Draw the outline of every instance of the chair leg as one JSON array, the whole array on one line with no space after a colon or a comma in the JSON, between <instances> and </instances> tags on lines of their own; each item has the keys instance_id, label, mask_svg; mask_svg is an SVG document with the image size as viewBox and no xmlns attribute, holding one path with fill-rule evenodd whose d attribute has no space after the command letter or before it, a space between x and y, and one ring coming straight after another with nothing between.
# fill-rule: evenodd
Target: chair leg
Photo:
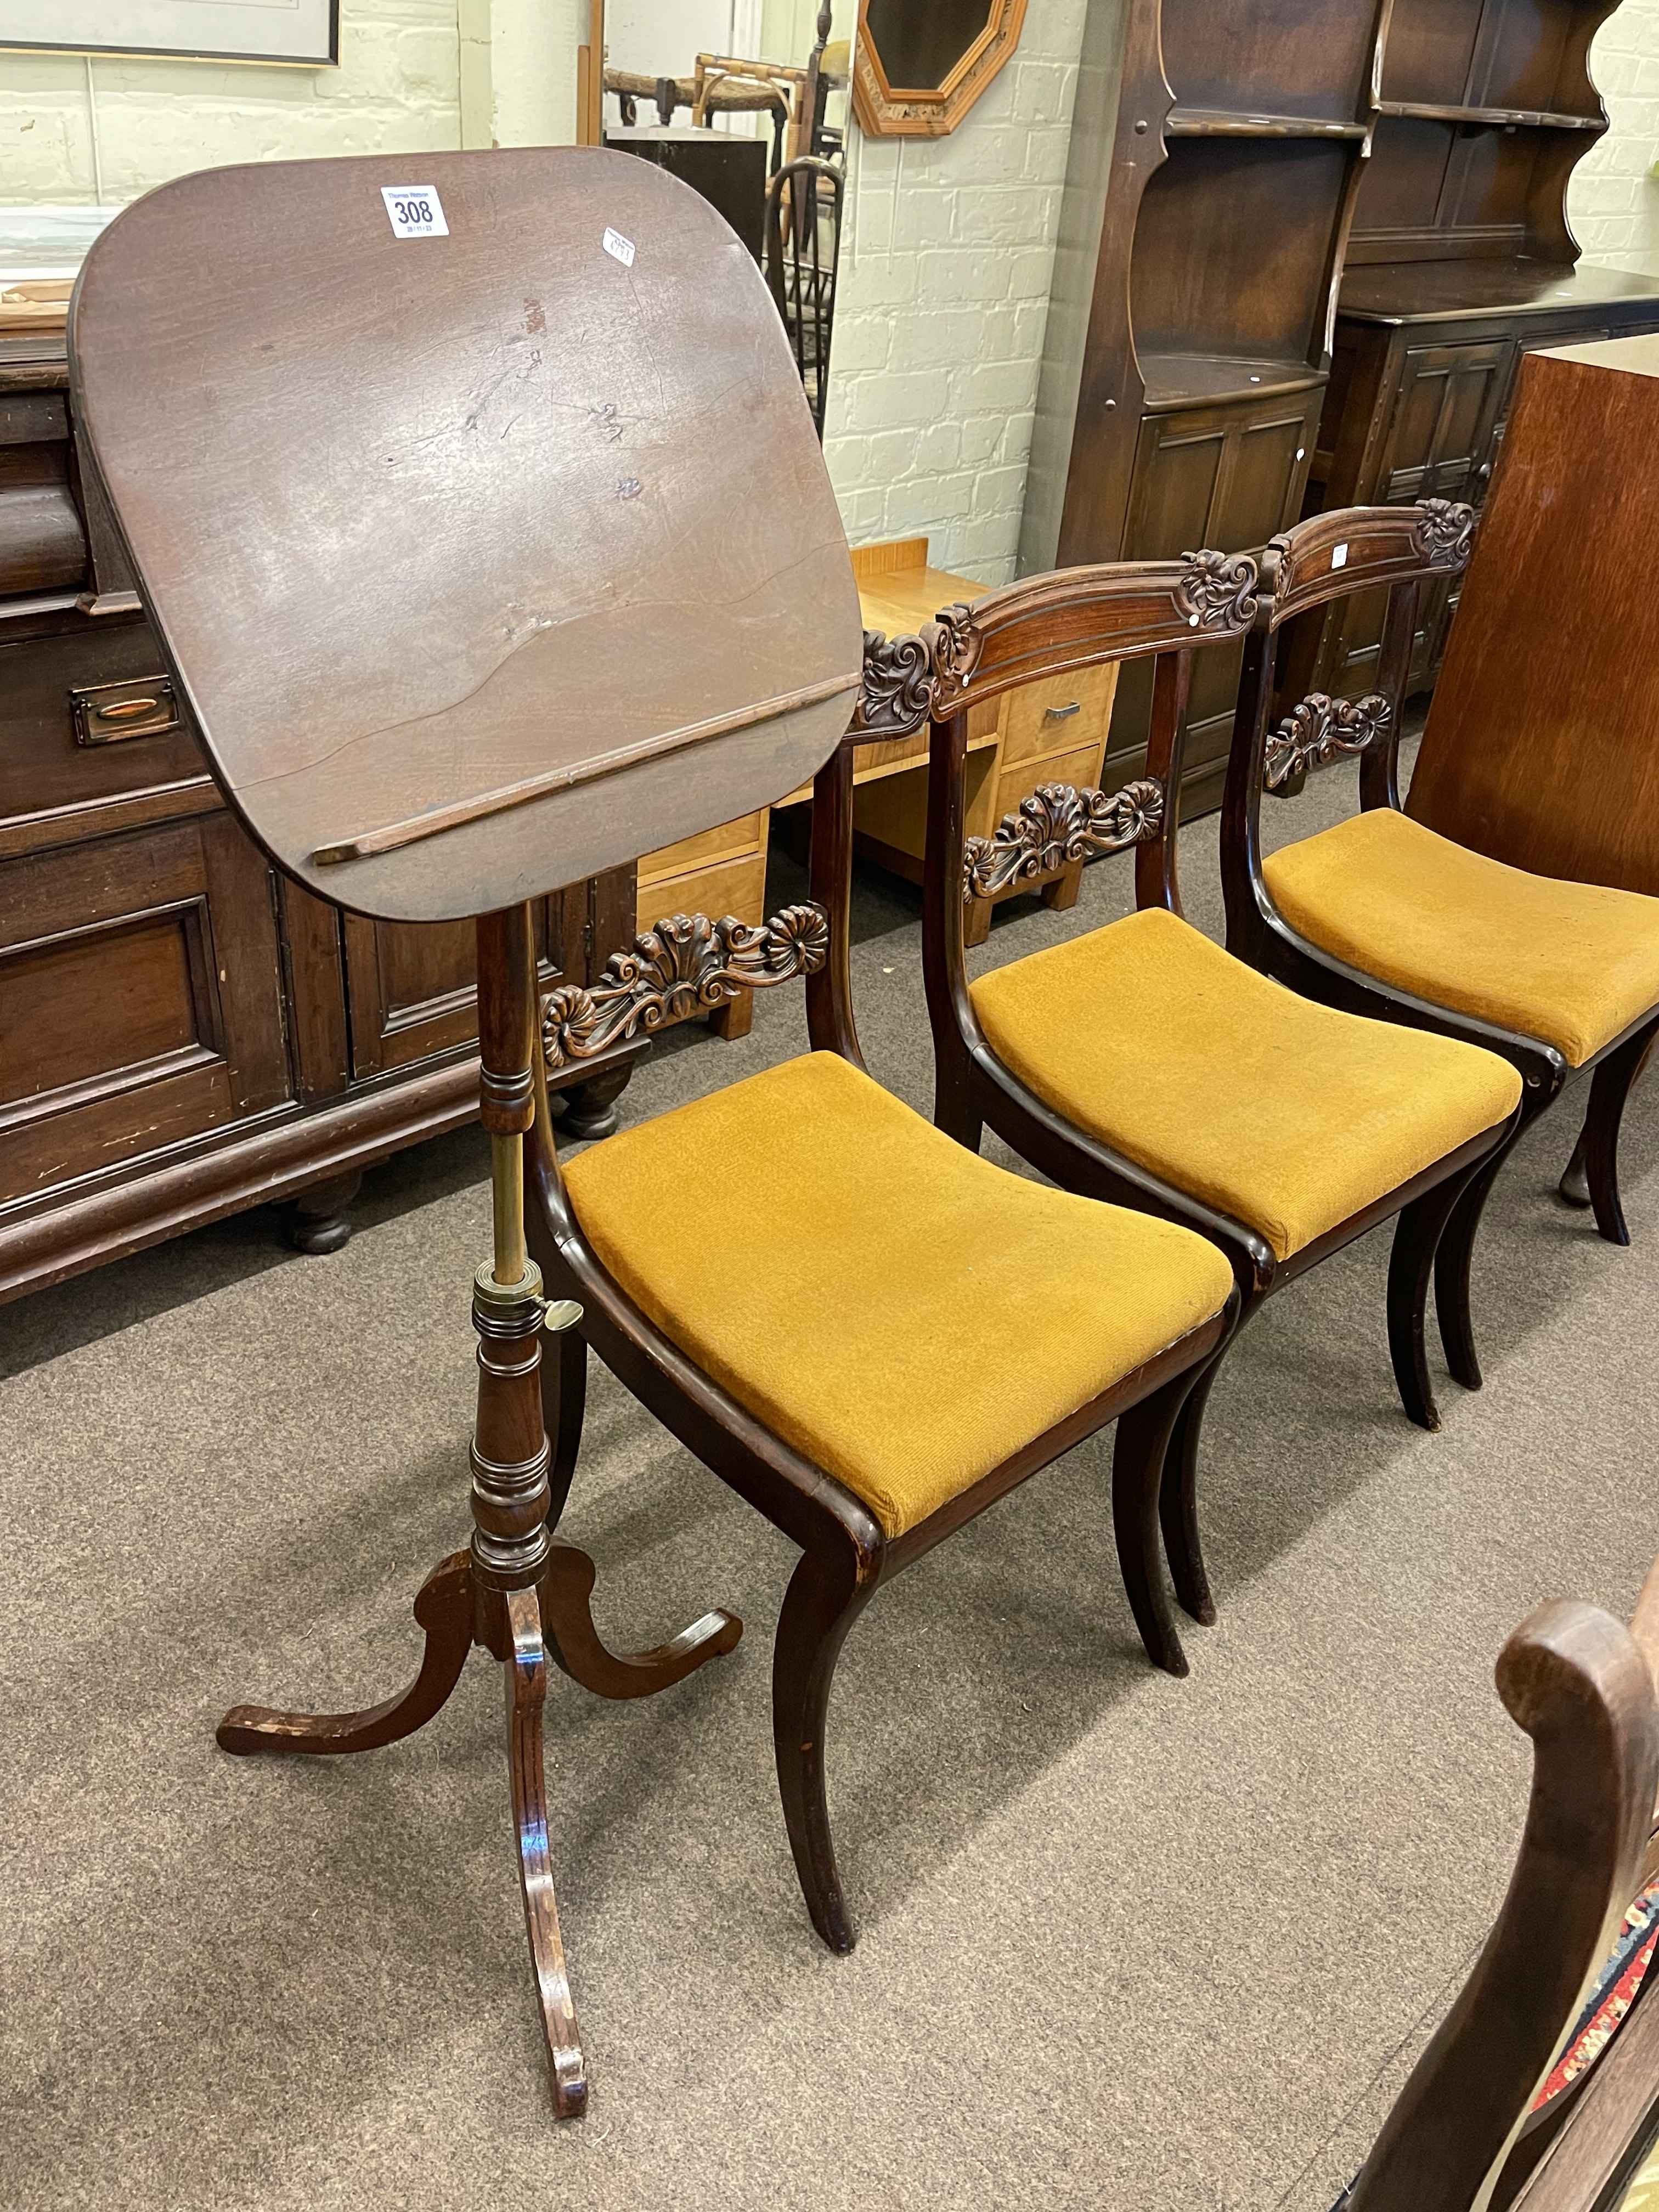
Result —
<instances>
[{"instance_id":1,"label":"chair leg","mask_svg":"<svg viewBox=\"0 0 1659 2212\"><path fill-rule=\"evenodd\" d=\"M980 1151L983 1131L983 1118L973 1104L970 1085L964 1074L947 1066L941 1054L936 1070L934 1125L974 1153Z\"/></svg>"},{"instance_id":2,"label":"chair leg","mask_svg":"<svg viewBox=\"0 0 1659 2212\"><path fill-rule=\"evenodd\" d=\"M1582 1127L1572 1154L1558 1185L1559 1194L1565 1203L1577 1208L1588 1209L1592 1204L1586 1165L1587 1127Z\"/></svg>"},{"instance_id":3,"label":"chair leg","mask_svg":"<svg viewBox=\"0 0 1659 2212\"><path fill-rule=\"evenodd\" d=\"M1407 1417L1419 1426L1431 1432L1441 1425L1426 1363L1425 1326L1429 1291L1443 1235L1455 1215L1470 1179L1466 1176L1453 1178L1421 1195L1402 1209L1396 1220L1388 1277L1387 1310L1389 1351L1397 1387Z\"/></svg>"},{"instance_id":4,"label":"chair leg","mask_svg":"<svg viewBox=\"0 0 1659 2212\"><path fill-rule=\"evenodd\" d=\"M1585 1180L1599 1234L1607 1241L1620 1247L1629 1246L1630 1237L1622 1207L1618 1181L1618 1148L1620 1131L1626 1103L1659 1034L1659 1027L1652 1027L1626 1042L1595 1068L1581 1142Z\"/></svg>"},{"instance_id":5,"label":"chair leg","mask_svg":"<svg viewBox=\"0 0 1659 2212\"><path fill-rule=\"evenodd\" d=\"M1452 1376L1465 1389L1479 1390L1484 1380L1474 1342L1471 1308L1471 1277L1473 1254L1485 1205L1520 1132L1505 1139L1464 1185L1443 1230L1434 1258L1435 1297L1439 1333Z\"/></svg>"},{"instance_id":6,"label":"chair leg","mask_svg":"<svg viewBox=\"0 0 1659 2212\"><path fill-rule=\"evenodd\" d=\"M1212 1625L1218 1617L1203 1559L1197 1510L1197 1487L1200 1437L1209 1395L1220 1369L1222 1355L1218 1355L1202 1371L1181 1407L1168 1447L1160 1490L1159 1511L1165 1551L1178 1601L1188 1615L1201 1625Z\"/></svg>"},{"instance_id":7,"label":"chair leg","mask_svg":"<svg viewBox=\"0 0 1659 2212\"><path fill-rule=\"evenodd\" d=\"M774 1752L785 1821L802 1891L814 1927L828 1948L839 1954L851 1952L857 1932L848 1911L838 1873L829 1820L823 1753L826 1716L836 1663L848 1629L873 1590L872 1580L860 1580L852 1557L808 1553L799 1560L788 1586L776 1632L773 1667Z\"/></svg>"},{"instance_id":8,"label":"chair leg","mask_svg":"<svg viewBox=\"0 0 1659 2212\"><path fill-rule=\"evenodd\" d=\"M1189 1670L1164 1586L1158 1524L1165 1462L1171 1435L1195 1377L1189 1369L1119 1416L1114 1449L1113 1504L1115 1533L1121 1574L1133 1616L1152 1664L1172 1674L1183 1677Z\"/></svg>"}]
</instances>

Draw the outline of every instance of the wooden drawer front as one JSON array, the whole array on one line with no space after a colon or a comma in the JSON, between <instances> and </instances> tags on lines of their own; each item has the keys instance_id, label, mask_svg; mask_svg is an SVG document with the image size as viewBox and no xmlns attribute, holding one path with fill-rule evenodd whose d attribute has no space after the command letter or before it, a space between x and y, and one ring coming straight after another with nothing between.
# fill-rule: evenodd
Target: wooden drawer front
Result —
<instances>
[{"instance_id":1,"label":"wooden drawer front","mask_svg":"<svg viewBox=\"0 0 1659 2212\"><path fill-rule=\"evenodd\" d=\"M762 850L764 842L766 810L763 810L682 841L644 857L637 865L640 885L684 874L695 868Z\"/></svg>"},{"instance_id":2,"label":"wooden drawer front","mask_svg":"<svg viewBox=\"0 0 1659 2212\"><path fill-rule=\"evenodd\" d=\"M1002 758L1005 767L1018 762L1078 750L1086 742L1098 748L1103 738L1115 671L1108 665L1097 665L1024 686L1005 696Z\"/></svg>"},{"instance_id":3,"label":"wooden drawer front","mask_svg":"<svg viewBox=\"0 0 1659 2212\"><path fill-rule=\"evenodd\" d=\"M0 1204L31 1195L280 1102L289 1090L269 871L227 817L215 817L0 863Z\"/></svg>"},{"instance_id":4,"label":"wooden drawer front","mask_svg":"<svg viewBox=\"0 0 1659 2212\"><path fill-rule=\"evenodd\" d=\"M639 885L636 927L641 932L677 914L702 914L715 921L729 915L756 924L765 918L766 855L762 852L682 875Z\"/></svg>"},{"instance_id":5,"label":"wooden drawer front","mask_svg":"<svg viewBox=\"0 0 1659 2212\"><path fill-rule=\"evenodd\" d=\"M207 776L206 763L175 705L159 646L145 623L105 621L72 633L0 645L0 821L39 815L136 791L198 781ZM154 700L154 708L128 714L130 703Z\"/></svg>"},{"instance_id":6,"label":"wooden drawer front","mask_svg":"<svg viewBox=\"0 0 1659 2212\"><path fill-rule=\"evenodd\" d=\"M999 783L995 820L1017 809L1023 799L1041 784L1055 783L1082 788L1095 782L1100 763L1100 739L1098 735L1092 743L1070 753L1046 759L1034 765L1003 769Z\"/></svg>"}]
</instances>

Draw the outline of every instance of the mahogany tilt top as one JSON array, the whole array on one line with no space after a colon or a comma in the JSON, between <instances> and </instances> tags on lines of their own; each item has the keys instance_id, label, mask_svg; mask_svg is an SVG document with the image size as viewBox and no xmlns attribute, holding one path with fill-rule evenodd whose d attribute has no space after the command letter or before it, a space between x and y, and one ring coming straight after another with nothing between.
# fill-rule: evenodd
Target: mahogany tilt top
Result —
<instances>
[{"instance_id":1,"label":"mahogany tilt top","mask_svg":"<svg viewBox=\"0 0 1659 2212\"><path fill-rule=\"evenodd\" d=\"M513 904L756 809L810 776L842 737L857 701L862 626L843 531L784 331L751 257L706 201L648 164L592 149L540 149L256 165L202 173L161 187L117 218L88 256L72 307L69 342L78 403L155 622L227 797L276 863L322 896L363 913L408 921L455 919Z\"/></svg>"}]
</instances>

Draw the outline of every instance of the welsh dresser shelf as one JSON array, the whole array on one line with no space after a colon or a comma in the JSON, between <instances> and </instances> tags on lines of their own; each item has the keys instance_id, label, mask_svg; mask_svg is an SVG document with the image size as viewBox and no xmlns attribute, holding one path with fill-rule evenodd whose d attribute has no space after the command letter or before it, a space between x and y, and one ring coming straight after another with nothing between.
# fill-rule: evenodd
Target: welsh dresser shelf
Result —
<instances>
[{"instance_id":1,"label":"welsh dresser shelf","mask_svg":"<svg viewBox=\"0 0 1659 2212\"><path fill-rule=\"evenodd\" d=\"M1171 110L1166 124L1166 135L1174 137L1218 137L1285 138L1306 137L1364 141L1370 127L1365 122L1178 106Z\"/></svg>"},{"instance_id":2,"label":"welsh dresser shelf","mask_svg":"<svg viewBox=\"0 0 1659 2212\"><path fill-rule=\"evenodd\" d=\"M1145 405L1149 413L1308 391L1322 386L1324 377L1305 362L1188 354L1144 352L1139 356L1146 390Z\"/></svg>"},{"instance_id":3,"label":"welsh dresser shelf","mask_svg":"<svg viewBox=\"0 0 1659 2212\"><path fill-rule=\"evenodd\" d=\"M1605 117L1504 107L1470 106L1453 104L1379 100L1376 112L1382 116L1486 126L1532 128L1601 132L1606 126Z\"/></svg>"}]
</instances>

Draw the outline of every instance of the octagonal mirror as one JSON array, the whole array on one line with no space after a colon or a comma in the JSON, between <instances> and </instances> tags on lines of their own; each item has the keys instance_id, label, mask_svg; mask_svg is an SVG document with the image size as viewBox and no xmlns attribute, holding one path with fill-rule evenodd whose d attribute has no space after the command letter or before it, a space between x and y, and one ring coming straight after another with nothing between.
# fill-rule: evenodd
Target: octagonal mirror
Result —
<instances>
[{"instance_id":1,"label":"octagonal mirror","mask_svg":"<svg viewBox=\"0 0 1659 2212\"><path fill-rule=\"evenodd\" d=\"M939 137L953 131L1012 56L1021 32L1027 0L860 0L854 71L854 100L858 119L865 132L878 137Z\"/></svg>"}]
</instances>

